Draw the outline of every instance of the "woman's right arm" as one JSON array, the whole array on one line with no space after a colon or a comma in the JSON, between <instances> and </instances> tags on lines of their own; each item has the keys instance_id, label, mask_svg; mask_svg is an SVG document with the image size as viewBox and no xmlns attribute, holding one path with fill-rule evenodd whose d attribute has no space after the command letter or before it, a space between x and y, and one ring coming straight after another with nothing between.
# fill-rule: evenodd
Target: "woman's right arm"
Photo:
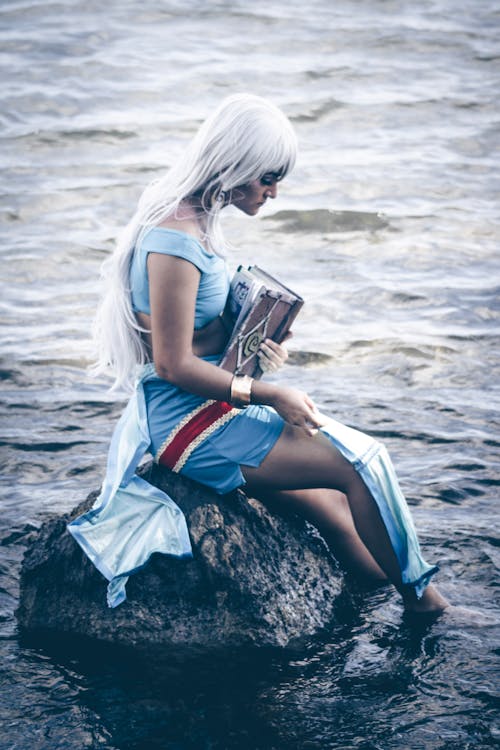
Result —
<instances>
[{"instance_id":1,"label":"woman's right arm","mask_svg":"<svg viewBox=\"0 0 500 750\"><path fill-rule=\"evenodd\" d=\"M150 252L147 263L150 288L151 330L153 358L157 374L182 389L206 398L229 402L232 374L196 356L193 352L193 336L196 298L200 276L198 269L190 262L174 256ZM261 381L252 381L252 402L273 406L286 421L299 426L311 434L323 422L307 394L292 388L284 388Z\"/></svg>"}]
</instances>

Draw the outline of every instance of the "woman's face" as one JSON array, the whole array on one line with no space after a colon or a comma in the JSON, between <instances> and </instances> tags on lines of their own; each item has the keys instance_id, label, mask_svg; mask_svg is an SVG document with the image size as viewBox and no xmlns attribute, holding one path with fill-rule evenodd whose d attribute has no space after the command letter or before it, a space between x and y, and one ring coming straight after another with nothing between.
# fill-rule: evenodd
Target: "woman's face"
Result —
<instances>
[{"instance_id":1,"label":"woman's face","mask_svg":"<svg viewBox=\"0 0 500 750\"><path fill-rule=\"evenodd\" d=\"M274 199L277 195L278 189L277 184L280 179L279 175L271 172L267 172L260 178L242 186L238 186L232 190L229 204L234 206L248 215L252 216L257 214L268 198Z\"/></svg>"}]
</instances>

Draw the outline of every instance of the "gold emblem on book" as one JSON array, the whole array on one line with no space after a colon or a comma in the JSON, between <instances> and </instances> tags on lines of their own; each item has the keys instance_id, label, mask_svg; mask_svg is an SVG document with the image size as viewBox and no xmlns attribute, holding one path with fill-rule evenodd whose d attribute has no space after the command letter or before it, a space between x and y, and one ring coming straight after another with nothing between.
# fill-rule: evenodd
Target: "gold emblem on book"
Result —
<instances>
[{"instance_id":1,"label":"gold emblem on book","mask_svg":"<svg viewBox=\"0 0 500 750\"><path fill-rule=\"evenodd\" d=\"M243 355L245 358L250 356L257 352L259 348L260 344L263 340L263 336L257 331L254 331L246 338L243 347Z\"/></svg>"}]
</instances>

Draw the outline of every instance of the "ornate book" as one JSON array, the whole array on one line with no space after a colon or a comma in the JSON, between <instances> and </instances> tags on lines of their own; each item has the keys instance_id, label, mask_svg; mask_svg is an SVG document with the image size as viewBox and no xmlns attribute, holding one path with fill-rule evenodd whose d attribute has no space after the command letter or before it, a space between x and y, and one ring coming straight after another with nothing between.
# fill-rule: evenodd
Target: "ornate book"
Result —
<instances>
[{"instance_id":1,"label":"ornate book","mask_svg":"<svg viewBox=\"0 0 500 750\"><path fill-rule=\"evenodd\" d=\"M258 379L262 375L257 354L261 341L267 337L279 343L283 341L304 302L302 298L272 276L256 266L245 268L240 266L234 275L231 284L225 315L233 324L232 332L220 363L220 367L236 374L246 374Z\"/></svg>"}]
</instances>

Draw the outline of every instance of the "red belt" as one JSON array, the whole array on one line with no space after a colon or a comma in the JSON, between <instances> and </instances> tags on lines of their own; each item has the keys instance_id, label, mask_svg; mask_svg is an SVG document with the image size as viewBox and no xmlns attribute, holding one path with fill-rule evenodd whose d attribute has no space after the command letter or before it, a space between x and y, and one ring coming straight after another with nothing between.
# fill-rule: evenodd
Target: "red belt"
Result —
<instances>
[{"instance_id":1,"label":"red belt","mask_svg":"<svg viewBox=\"0 0 500 750\"><path fill-rule=\"evenodd\" d=\"M194 449L219 427L238 414L240 410L226 402L209 400L203 403L192 412L187 415L173 430L157 452L156 459L158 463L171 469L175 472L179 472L183 467Z\"/></svg>"}]
</instances>

